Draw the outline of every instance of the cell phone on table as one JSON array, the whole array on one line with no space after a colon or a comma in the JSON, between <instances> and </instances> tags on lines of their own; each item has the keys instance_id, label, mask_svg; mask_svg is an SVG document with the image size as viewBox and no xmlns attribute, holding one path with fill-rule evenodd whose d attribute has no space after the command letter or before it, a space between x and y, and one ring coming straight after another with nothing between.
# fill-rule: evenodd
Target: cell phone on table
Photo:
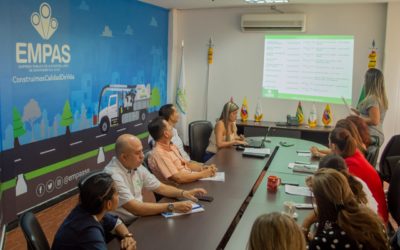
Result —
<instances>
[{"instance_id":1,"label":"cell phone on table","mask_svg":"<svg viewBox=\"0 0 400 250\"><path fill-rule=\"evenodd\" d=\"M214 198L212 196L202 195L195 195L196 198L201 201L212 202Z\"/></svg>"}]
</instances>

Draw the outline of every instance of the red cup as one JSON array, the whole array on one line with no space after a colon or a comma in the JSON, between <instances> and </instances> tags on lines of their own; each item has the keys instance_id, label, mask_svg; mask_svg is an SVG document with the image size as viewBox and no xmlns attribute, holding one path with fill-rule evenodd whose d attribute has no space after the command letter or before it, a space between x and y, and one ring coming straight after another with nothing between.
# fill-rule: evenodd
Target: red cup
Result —
<instances>
[{"instance_id":1,"label":"red cup","mask_svg":"<svg viewBox=\"0 0 400 250\"><path fill-rule=\"evenodd\" d=\"M277 176L276 176L270 175L272 176L268 176L267 185L267 190L270 192L277 192L278 188L279 184L280 186L281 179Z\"/></svg>"}]
</instances>

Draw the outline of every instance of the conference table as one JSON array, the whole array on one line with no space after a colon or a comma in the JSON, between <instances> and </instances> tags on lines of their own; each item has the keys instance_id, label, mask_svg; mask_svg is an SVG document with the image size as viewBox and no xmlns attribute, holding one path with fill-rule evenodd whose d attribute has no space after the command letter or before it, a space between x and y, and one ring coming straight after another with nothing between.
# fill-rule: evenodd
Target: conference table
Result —
<instances>
[{"instance_id":1,"label":"conference table","mask_svg":"<svg viewBox=\"0 0 400 250\"><path fill-rule=\"evenodd\" d=\"M207 162L216 164L219 172L225 172L225 181L199 181L188 184L180 185L179 188L188 189L199 187L206 189L209 195L215 199L211 202L198 202L204 207L205 211L166 219L162 215L140 217L129 226L129 230L133 233L136 240L138 249L154 250L159 249L245 249L251 228L255 218L262 214L277 211L283 211L283 201L292 201L302 203L310 203L309 198L285 194L282 184L276 193L268 193L266 189L266 175L277 175L285 182L296 183L304 186L304 179L307 175L292 172L288 167L288 162L301 161L310 161L309 157L299 157L296 151L309 149L312 145L322 147L312 142L296 139L277 137L270 137L270 142L265 145L271 149L271 155L265 158L243 157L242 152L232 148L222 149ZM119 249L120 243L115 239L108 244L108 249ZM308 210L298 211L299 217L297 221L301 222ZM286 142L290 147L281 147L279 142ZM170 199L164 198L159 202L170 202Z\"/></svg>"}]
</instances>

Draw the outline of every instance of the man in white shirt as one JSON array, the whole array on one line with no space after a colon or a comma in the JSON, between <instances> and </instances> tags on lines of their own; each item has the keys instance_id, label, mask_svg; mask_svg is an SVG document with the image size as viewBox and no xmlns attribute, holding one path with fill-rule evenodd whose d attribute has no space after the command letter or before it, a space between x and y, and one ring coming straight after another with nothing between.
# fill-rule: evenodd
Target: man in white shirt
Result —
<instances>
[{"instance_id":1,"label":"man in white shirt","mask_svg":"<svg viewBox=\"0 0 400 250\"><path fill-rule=\"evenodd\" d=\"M179 113L176 108L173 104L166 104L161 107L159 111L159 116L164 118L173 128L172 132L173 134L171 141L178 149L182 157L187 161L191 161L190 157L184 149L184 145L182 140L179 136L175 126L179 120L180 116ZM148 142L151 147L152 147L156 144L155 143L154 139L150 136L149 135Z\"/></svg>"},{"instance_id":2,"label":"man in white shirt","mask_svg":"<svg viewBox=\"0 0 400 250\"><path fill-rule=\"evenodd\" d=\"M194 201L198 201L193 195L202 195L207 193L204 189L198 188L186 191L162 183L142 165L144 159L143 148L140 140L134 136L129 134L125 134L118 137L115 146L116 155L105 168L105 171L111 175L117 188L119 195L119 205L115 213L123 220L125 224L129 224L138 216L143 216L159 214L163 212L190 212L193 204L189 201L184 201L169 203L157 203L143 202L142 192L142 188L148 189L164 196L175 198L185 198Z\"/></svg>"}]
</instances>

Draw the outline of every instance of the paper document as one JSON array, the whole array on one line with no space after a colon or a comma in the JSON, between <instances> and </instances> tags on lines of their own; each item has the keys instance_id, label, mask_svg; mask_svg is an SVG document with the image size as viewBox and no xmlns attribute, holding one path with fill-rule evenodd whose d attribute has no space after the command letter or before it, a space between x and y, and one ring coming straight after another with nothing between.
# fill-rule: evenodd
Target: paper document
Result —
<instances>
[{"instance_id":1,"label":"paper document","mask_svg":"<svg viewBox=\"0 0 400 250\"><path fill-rule=\"evenodd\" d=\"M285 192L289 194L302 196L311 197L313 196L312 193L308 187L301 187L297 186L285 185Z\"/></svg>"},{"instance_id":2,"label":"paper document","mask_svg":"<svg viewBox=\"0 0 400 250\"><path fill-rule=\"evenodd\" d=\"M308 149L308 151L303 150L305 151L297 151L297 155L301 157L311 157L311 153Z\"/></svg>"},{"instance_id":3,"label":"paper document","mask_svg":"<svg viewBox=\"0 0 400 250\"><path fill-rule=\"evenodd\" d=\"M206 181L219 181L224 182L225 180L225 172L217 172L215 176L206 178L199 179L201 180Z\"/></svg>"},{"instance_id":4,"label":"paper document","mask_svg":"<svg viewBox=\"0 0 400 250\"><path fill-rule=\"evenodd\" d=\"M164 218L169 218L183 215L195 213L201 212L205 211L203 207L200 204L194 203L192 205L192 210L190 212L184 213L180 213L174 212L170 213L166 212L162 213L162 216L166 217Z\"/></svg>"},{"instance_id":5,"label":"paper document","mask_svg":"<svg viewBox=\"0 0 400 250\"><path fill-rule=\"evenodd\" d=\"M317 170L318 168L318 164L310 163L306 163L294 162L293 164L293 162L288 164L288 168L293 169L296 167L297 168L305 166L304 167L306 168L313 169Z\"/></svg>"},{"instance_id":6,"label":"paper document","mask_svg":"<svg viewBox=\"0 0 400 250\"><path fill-rule=\"evenodd\" d=\"M350 115L354 114L353 113L353 110L352 112L351 107L347 102L343 96L342 97L341 96L342 100L346 107Z\"/></svg>"},{"instance_id":7,"label":"paper document","mask_svg":"<svg viewBox=\"0 0 400 250\"><path fill-rule=\"evenodd\" d=\"M295 203L295 207L299 209L312 209L317 206L310 203Z\"/></svg>"}]
</instances>

